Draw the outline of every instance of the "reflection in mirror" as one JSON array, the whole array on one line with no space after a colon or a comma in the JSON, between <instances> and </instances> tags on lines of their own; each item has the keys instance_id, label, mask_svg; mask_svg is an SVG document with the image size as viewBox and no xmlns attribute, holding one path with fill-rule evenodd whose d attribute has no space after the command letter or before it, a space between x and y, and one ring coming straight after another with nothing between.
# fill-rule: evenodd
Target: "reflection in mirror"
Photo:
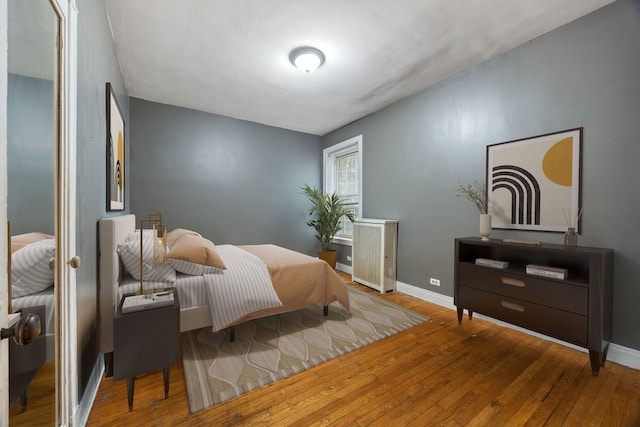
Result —
<instances>
[{"instance_id":1,"label":"reflection in mirror","mask_svg":"<svg viewBox=\"0 0 640 427\"><path fill-rule=\"evenodd\" d=\"M7 214L11 224L12 307L14 311L22 309L22 316L32 313L39 315L41 320L41 335L27 346L18 346L11 342L9 348L9 373L10 425L55 425L55 348L54 295L53 291L54 273L50 266L50 260L55 255L54 220L56 125L56 113L55 109L57 69L56 61L57 15L48 0L7 0L8 20L7 167L8 196Z\"/></svg>"}]
</instances>

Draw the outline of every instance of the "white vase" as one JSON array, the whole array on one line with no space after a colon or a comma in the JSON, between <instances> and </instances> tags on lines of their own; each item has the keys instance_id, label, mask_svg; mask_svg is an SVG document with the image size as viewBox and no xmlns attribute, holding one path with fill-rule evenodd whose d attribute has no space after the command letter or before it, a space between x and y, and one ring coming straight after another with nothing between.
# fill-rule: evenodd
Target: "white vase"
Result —
<instances>
[{"instance_id":1,"label":"white vase","mask_svg":"<svg viewBox=\"0 0 640 427\"><path fill-rule=\"evenodd\" d=\"M486 241L488 241L491 230L491 214L481 214L480 217L480 233L482 237L481 240Z\"/></svg>"}]
</instances>

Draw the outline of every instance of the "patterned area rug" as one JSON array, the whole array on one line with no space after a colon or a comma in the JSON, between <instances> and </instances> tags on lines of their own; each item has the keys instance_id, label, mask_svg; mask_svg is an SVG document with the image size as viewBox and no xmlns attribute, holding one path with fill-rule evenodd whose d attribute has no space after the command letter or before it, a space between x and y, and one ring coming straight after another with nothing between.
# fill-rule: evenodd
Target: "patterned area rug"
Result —
<instances>
[{"instance_id":1,"label":"patterned area rug","mask_svg":"<svg viewBox=\"0 0 640 427\"><path fill-rule=\"evenodd\" d=\"M427 317L359 290L349 288L351 316L337 303L332 304L326 317L322 315L322 306L316 305L297 311L246 322L235 327L235 342L229 342L228 331L213 332L208 328L182 333L181 338L183 368L191 414L202 410L268 384L300 372L341 355L429 320Z\"/></svg>"}]
</instances>

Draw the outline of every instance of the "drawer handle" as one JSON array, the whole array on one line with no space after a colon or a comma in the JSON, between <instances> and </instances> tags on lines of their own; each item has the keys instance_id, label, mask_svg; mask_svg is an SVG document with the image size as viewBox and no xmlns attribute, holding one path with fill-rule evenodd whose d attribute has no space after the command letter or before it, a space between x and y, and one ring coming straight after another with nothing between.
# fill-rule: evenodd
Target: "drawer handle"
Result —
<instances>
[{"instance_id":1,"label":"drawer handle","mask_svg":"<svg viewBox=\"0 0 640 427\"><path fill-rule=\"evenodd\" d=\"M516 311L520 312L524 312L526 310L525 309L522 305L503 300L501 303L502 307Z\"/></svg>"},{"instance_id":2,"label":"drawer handle","mask_svg":"<svg viewBox=\"0 0 640 427\"><path fill-rule=\"evenodd\" d=\"M521 280L511 278L507 277L502 277L501 280L502 283L507 285L524 288L525 286L525 282Z\"/></svg>"}]
</instances>

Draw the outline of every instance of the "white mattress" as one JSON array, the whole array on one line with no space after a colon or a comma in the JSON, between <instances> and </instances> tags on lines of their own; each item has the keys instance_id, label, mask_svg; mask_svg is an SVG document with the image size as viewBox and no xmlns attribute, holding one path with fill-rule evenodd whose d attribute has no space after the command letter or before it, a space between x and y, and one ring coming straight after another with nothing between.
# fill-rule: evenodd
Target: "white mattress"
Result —
<instances>
[{"instance_id":1,"label":"white mattress","mask_svg":"<svg viewBox=\"0 0 640 427\"><path fill-rule=\"evenodd\" d=\"M175 283L146 281L142 283L145 291L150 291L155 289L172 288L177 288L180 305L181 309L208 305L204 276L194 276L177 273L177 278ZM139 292L140 282L127 274L123 279L118 289L118 304L125 294L133 294Z\"/></svg>"},{"instance_id":2,"label":"white mattress","mask_svg":"<svg viewBox=\"0 0 640 427\"><path fill-rule=\"evenodd\" d=\"M52 286L43 291L33 294L12 299L12 305L14 312L21 308L28 307L42 306L42 305L46 306L46 319L41 319L41 323L45 328L46 334L53 334L55 330L54 309L55 311L54 302L54 287Z\"/></svg>"}]
</instances>

